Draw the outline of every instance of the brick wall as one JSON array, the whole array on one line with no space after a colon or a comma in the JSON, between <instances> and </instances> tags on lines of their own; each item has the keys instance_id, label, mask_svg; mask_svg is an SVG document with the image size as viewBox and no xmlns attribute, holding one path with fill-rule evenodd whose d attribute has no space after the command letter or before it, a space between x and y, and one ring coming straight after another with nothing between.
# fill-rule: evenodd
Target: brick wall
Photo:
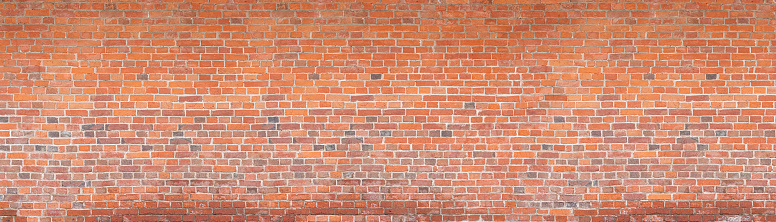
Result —
<instances>
[{"instance_id":1,"label":"brick wall","mask_svg":"<svg viewBox=\"0 0 776 222\"><path fill-rule=\"evenodd\" d=\"M450 221L469 220L557 221L776 220L773 156L776 139L776 47L776 7L770 1L706 0L636 2L523 0L390 0L372 1L256 2L251 0L147 1L141 3L11 1L0 3L0 217L4 221L203 221L226 220L272 221L339 220Z\"/></svg>"}]
</instances>

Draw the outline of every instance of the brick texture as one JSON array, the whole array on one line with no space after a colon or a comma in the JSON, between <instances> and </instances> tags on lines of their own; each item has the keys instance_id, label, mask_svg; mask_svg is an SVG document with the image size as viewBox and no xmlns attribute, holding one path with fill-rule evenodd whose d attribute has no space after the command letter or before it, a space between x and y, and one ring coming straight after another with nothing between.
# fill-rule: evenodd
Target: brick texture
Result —
<instances>
[{"instance_id":1,"label":"brick texture","mask_svg":"<svg viewBox=\"0 0 776 222\"><path fill-rule=\"evenodd\" d=\"M2 1L0 12L0 221L478 221L776 221L776 176L773 159L776 155L776 6L769 0L608 1L500 0L382 0L258 1L252 0L84 1Z\"/></svg>"}]
</instances>

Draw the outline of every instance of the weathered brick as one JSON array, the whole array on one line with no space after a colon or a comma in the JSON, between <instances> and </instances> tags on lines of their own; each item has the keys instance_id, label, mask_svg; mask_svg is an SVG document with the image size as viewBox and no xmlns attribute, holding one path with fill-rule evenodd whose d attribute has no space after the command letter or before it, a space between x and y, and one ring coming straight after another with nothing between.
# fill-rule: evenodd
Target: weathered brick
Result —
<instances>
[{"instance_id":1,"label":"weathered brick","mask_svg":"<svg viewBox=\"0 0 776 222\"><path fill-rule=\"evenodd\" d=\"M85 124L87 125L82 125L81 128L83 130L102 130L104 129L104 125L102 124Z\"/></svg>"},{"instance_id":2,"label":"weathered brick","mask_svg":"<svg viewBox=\"0 0 776 222\"><path fill-rule=\"evenodd\" d=\"M776 189L768 184L776 128L772 72L773 7L765 1L704 1L616 2L597 0L578 2L520 1L309 1L237 2L232 1L104 2L86 0L75 3L23 1L4 1L0 29L0 167L5 172L0 187L0 220L214 221L776 221L771 204Z\"/></svg>"}]
</instances>

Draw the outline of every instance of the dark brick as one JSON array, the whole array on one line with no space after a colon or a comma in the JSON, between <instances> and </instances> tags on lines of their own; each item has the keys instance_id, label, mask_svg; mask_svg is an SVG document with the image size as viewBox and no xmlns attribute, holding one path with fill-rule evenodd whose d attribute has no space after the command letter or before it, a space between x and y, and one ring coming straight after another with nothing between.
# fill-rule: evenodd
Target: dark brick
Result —
<instances>
[{"instance_id":1,"label":"dark brick","mask_svg":"<svg viewBox=\"0 0 776 222\"><path fill-rule=\"evenodd\" d=\"M374 80L378 80L382 79L382 74L371 74L371 79Z\"/></svg>"},{"instance_id":2,"label":"dark brick","mask_svg":"<svg viewBox=\"0 0 776 222\"><path fill-rule=\"evenodd\" d=\"M169 144L189 144L193 141L192 140L191 138L172 138L174 139L169 139Z\"/></svg>"},{"instance_id":3,"label":"dark brick","mask_svg":"<svg viewBox=\"0 0 776 222\"><path fill-rule=\"evenodd\" d=\"M279 118L277 117L268 117L267 120L268 123L277 123L279 122Z\"/></svg>"},{"instance_id":4,"label":"dark brick","mask_svg":"<svg viewBox=\"0 0 776 222\"><path fill-rule=\"evenodd\" d=\"M593 182L589 180L572 180L568 182L569 187L570 186L592 186L593 184Z\"/></svg>"},{"instance_id":5,"label":"dark brick","mask_svg":"<svg viewBox=\"0 0 776 222\"><path fill-rule=\"evenodd\" d=\"M373 147L373 145L369 144L362 144L361 147L362 147L362 151L370 151L374 150Z\"/></svg>"},{"instance_id":6,"label":"dark brick","mask_svg":"<svg viewBox=\"0 0 776 222\"><path fill-rule=\"evenodd\" d=\"M104 125L102 124L85 124L87 125L82 125L82 130L102 130L104 129Z\"/></svg>"},{"instance_id":7,"label":"dark brick","mask_svg":"<svg viewBox=\"0 0 776 222\"><path fill-rule=\"evenodd\" d=\"M491 158L495 157L495 153L493 152L492 152L477 151L473 152L473 157L478 158Z\"/></svg>"},{"instance_id":8,"label":"dark brick","mask_svg":"<svg viewBox=\"0 0 776 222\"><path fill-rule=\"evenodd\" d=\"M705 75L706 79L707 80L716 80L718 78L718 74L707 74Z\"/></svg>"},{"instance_id":9,"label":"dark brick","mask_svg":"<svg viewBox=\"0 0 776 222\"><path fill-rule=\"evenodd\" d=\"M690 143L697 143L699 141L697 137L687 137L683 138L677 138L677 143L683 144Z\"/></svg>"},{"instance_id":10,"label":"dark brick","mask_svg":"<svg viewBox=\"0 0 776 222\"><path fill-rule=\"evenodd\" d=\"M329 144L325 145L325 150L328 151L332 151L336 150L336 146L333 144Z\"/></svg>"},{"instance_id":11,"label":"dark brick","mask_svg":"<svg viewBox=\"0 0 776 222\"><path fill-rule=\"evenodd\" d=\"M382 130L384 131L380 131L380 136L387 137L392 136L392 132L387 130Z\"/></svg>"},{"instance_id":12,"label":"dark brick","mask_svg":"<svg viewBox=\"0 0 776 222\"><path fill-rule=\"evenodd\" d=\"M90 186L88 181L62 181L61 184L62 187L86 187Z\"/></svg>"},{"instance_id":13,"label":"dark brick","mask_svg":"<svg viewBox=\"0 0 776 222\"><path fill-rule=\"evenodd\" d=\"M293 138L287 137L283 137L285 138L269 138L269 142L272 144L288 144L293 143Z\"/></svg>"},{"instance_id":14,"label":"dark brick","mask_svg":"<svg viewBox=\"0 0 776 222\"><path fill-rule=\"evenodd\" d=\"M277 130L277 125L279 124L262 124L260 129L263 130Z\"/></svg>"},{"instance_id":15,"label":"dark brick","mask_svg":"<svg viewBox=\"0 0 776 222\"><path fill-rule=\"evenodd\" d=\"M709 125L710 124L696 123L691 123L693 124L687 123L689 124L685 124L685 129L708 129Z\"/></svg>"}]
</instances>

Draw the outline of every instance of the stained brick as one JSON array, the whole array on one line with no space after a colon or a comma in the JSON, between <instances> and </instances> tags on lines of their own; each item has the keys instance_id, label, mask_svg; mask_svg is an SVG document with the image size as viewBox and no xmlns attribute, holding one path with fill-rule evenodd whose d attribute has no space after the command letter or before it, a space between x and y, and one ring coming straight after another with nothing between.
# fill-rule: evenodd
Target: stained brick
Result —
<instances>
[{"instance_id":1,"label":"stained brick","mask_svg":"<svg viewBox=\"0 0 776 222\"><path fill-rule=\"evenodd\" d=\"M82 125L81 129L84 130L101 130L105 127L104 126L103 124L85 124L87 125Z\"/></svg>"},{"instance_id":2,"label":"stained brick","mask_svg":"<svg viewBox=\"0 0 776 222\"><path fill-rule=\"evenodd\" d=\"M190 138L172 138L174 139L169 139L169 144L188 144L192 142L192 139Z\"/></svg>"}]
</instances>

